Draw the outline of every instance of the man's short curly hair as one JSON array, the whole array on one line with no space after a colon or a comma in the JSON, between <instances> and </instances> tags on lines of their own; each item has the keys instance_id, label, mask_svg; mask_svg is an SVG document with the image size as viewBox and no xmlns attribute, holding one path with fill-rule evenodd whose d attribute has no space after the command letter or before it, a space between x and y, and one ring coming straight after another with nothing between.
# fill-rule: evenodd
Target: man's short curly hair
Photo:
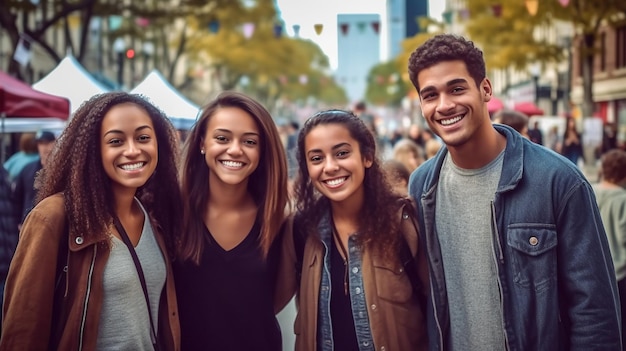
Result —
<instances>
[{"instance_id":1,"label":"man's short curly hair","mask_svg":"<svg viewBox=\"0 0 626 351\"><path fill-rule=\"evenodd\" d=\"M464 62L470 75L478 86L486 76L486 70L483 52L475 46L473 42L455 34L440 34L429 39L412 53L409 59L408 67L409 77L412 83L419 92L420 88L417 79L419 72L441 62L459 60Z\"/></svg>"}]
</instances>

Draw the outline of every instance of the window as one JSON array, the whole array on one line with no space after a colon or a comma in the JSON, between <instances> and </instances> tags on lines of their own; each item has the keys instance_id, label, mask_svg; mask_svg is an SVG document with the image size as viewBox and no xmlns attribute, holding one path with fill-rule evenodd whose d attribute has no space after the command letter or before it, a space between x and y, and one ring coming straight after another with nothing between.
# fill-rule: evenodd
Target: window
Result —
<instances>
[{"instance_id":1,"label":"window","mask_svg":"<svg viewBox=\"0 0 626 351\"><path fill-rule=\"evenodd\" d=\"M626 26L616 28L616 41L615 45L616 51L615 49L616 57L615 64L616 69L626 68Z\"/></svg>"}]
</instances>

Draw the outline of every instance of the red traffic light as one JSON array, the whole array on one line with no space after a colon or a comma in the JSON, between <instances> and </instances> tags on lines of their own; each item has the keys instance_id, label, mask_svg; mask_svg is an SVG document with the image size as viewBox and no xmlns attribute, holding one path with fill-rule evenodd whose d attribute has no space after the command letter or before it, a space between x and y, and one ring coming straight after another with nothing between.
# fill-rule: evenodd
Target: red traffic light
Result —
<instances>
[{"instance_id":1,"label":"red traffic light","mask_svg":"<svg viewBox=\"0 0 626 351\"><path fill-rule=\"evenodd\" d=\"M129 59L133 59L135 55L135 50L133 49L128 49L126 52L126 57Z\"/></svg>"}]
</instances>

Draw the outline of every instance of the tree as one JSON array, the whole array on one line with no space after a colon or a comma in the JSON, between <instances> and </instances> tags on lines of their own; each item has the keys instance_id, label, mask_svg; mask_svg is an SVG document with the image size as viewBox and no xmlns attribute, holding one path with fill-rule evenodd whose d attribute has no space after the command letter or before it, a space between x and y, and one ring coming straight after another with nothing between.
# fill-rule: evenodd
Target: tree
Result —
<instances>
[{"instance_id":1,"label":"tree","mask_svg":"<svg viewBox=\"0 0 626 351\"><path fill-rule=\"evenodd\" d=\"M407 95L409 88L409 84L402 79L398 65L396 61L388 61L374 66L370 71L367 79L366 100L376 105L385 105L395 107L400 106L402 99Z\"/></svg>"},{"instance_id":2,"label":"tree","mask_svg":"<svg viewBox=\"0 0 626 351\"><path fill-rule=\"evenodd\" d=\"M277 31L282 25L276 14L273 0L259 0L254 7L248 8L221 10L216 13L212 21L219 23L219 29L215 31L216 26L204 25L197 21L190 20L190 25L197 29L189 40L188 56L193 64L214 72L214 77L219 83L222 90L239 88L258 99L270 110L281 97L294 101L312 96L318 98L322 96L321 84L331 84L326 72L329 66L328 59L314 43L308 40L296 39L278 35ZM243 32L242 27L254 25L254 31L248 38Z\"/></svg>"}]
</instances>

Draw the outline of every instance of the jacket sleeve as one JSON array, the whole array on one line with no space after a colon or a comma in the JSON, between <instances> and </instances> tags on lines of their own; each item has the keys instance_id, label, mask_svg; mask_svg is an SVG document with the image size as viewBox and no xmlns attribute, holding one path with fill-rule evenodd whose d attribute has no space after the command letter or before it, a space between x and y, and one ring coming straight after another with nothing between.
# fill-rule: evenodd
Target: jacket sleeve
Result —
<instances>
[{"instance_id":1,"label":"jacket sleeve","mask_svg":"<svg viewBox=\"0 0 626 351\"><path fill-rule=\"evenodd\" d=\"M621 350L620 309L616 279L607 239L592 188L587 182L582 182L567 194L561 208L557 208L558 256L558 277L560 296L560 316L566 330L570 350Z\"/></svg>"},{"instance_id":2,"label":"jacket sleeve","mask_svg":"<svg viewBox=\"0 0 626 351\"><path fill-rule=\"evenodd\" d=\"M64 219L62 203L53 213L44 213L41 208L35 208L27 217L21 230L18 244L9 271L6 283L3 310L2 338L0 340L0 350L43 350L47 349L51 331L51 323L54 294L54 290L59 242L64 228Z\"/></svg>"},{"instance_id":3,"label":"jacket sleeve","mask_svg":"<svg viewBox=\"0 0 626 351\"><path fill-rule=\"evenodd\" d=\"M293 235L293 222L294 216L293 214L288 217L283 225L282 231L279 237L280 243L279 258L278 267L274 297L274 309L275 313L279 313L289 302L296 292L297 286L296 257L294 240Z\"/></svg>"}]
</instances>

